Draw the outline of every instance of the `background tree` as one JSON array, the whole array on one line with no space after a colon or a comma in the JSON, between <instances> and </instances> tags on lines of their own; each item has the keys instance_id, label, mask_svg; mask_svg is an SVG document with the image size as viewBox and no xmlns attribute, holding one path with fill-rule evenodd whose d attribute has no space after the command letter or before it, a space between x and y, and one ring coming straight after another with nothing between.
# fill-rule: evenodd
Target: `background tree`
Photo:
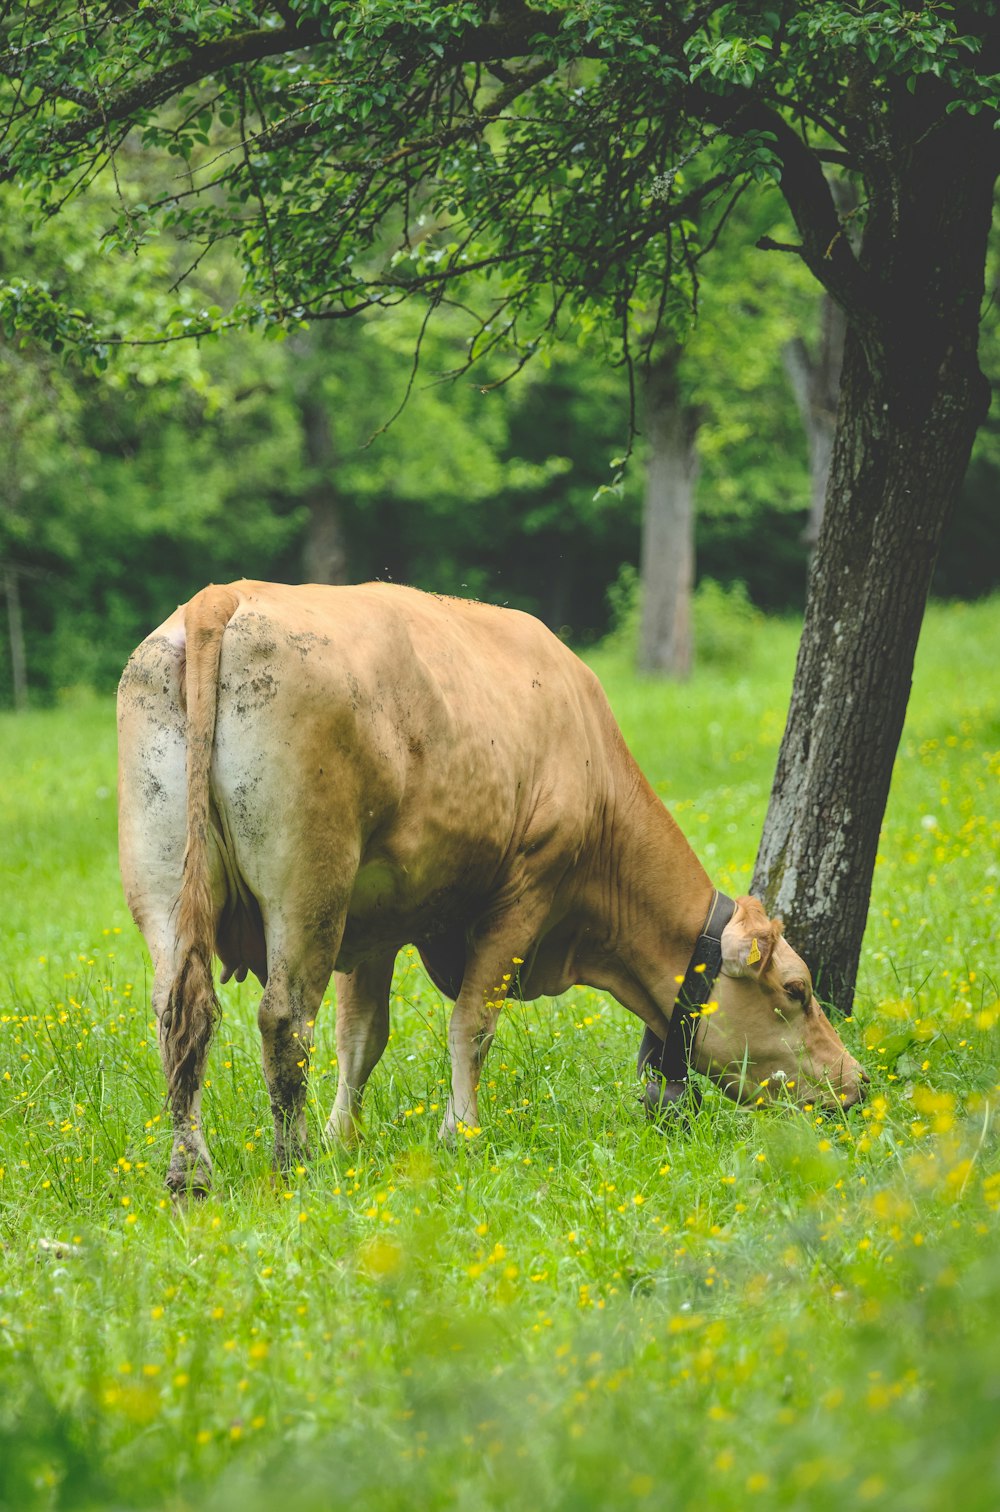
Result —
<instances>
[{"instance_id":1,"label":"background tree","mask_svg":"<svg viewBox=\"0 0 1000 1512\"><path fill-rule=\"evenodd\" d=\"M811 551L819 538L832 460L847 321L845 311L828 293L822 296L818 338L810 344L800 332L787 342L784 349L784 361L800 412L808 443L811 486L809 516L804 538ZM851 224L859 208L853 184L845 178L828 174L831 190L847 234L851 236Z\"/></svg>"},{"instance_id":2,"label":"background tree","mask_svg":"<svg viewBox=\"0 0 1000 1512\"><path fill-rule=\"evenodd\" d=\"M782 361L789 348L800 343L807 360L814 342L812 330L820 302L805 270L786 259L776 267L754 251L754 242L774 230L782 206L765 184L731 206L722 231L705 246L694 222L686 231L695 270L710 252L710 274L694 304L694 289L672 289L671 334L660 337L638 365L643 378L641 419L646 466L641 557L641 610L637 661L642 670L684 678L691 669L695 651L691 600L696 578L696 513L700 518L702 541L722 521L727 558L714 562L714 576L760 577L760 556L749 538L742 553L733 550L731 514L735 503L759 540L766 535L771 560L805 576L805 564L796 549L788 511L800 507L802 451L783 382ZM697 486L703 453L711 462L701 487Z\"/></svg>"},{"instance_id":3,"label":"background tree","mask_svg":"<svg viewBox=\"0 0 1000 1512\"><path fill-rule=\"evenodd\" d=\"M791 338L784 350L785 365L797 402L808 443L811 487L809 517L804 538L811 549L818 543L825 504L833 453L846 327L845 313L828 294L821 301L820 338L812 350L801 334Z\"/></svg>"},{"instance_id":4,"label":"background tree","mask_svg":"<svg viewBox=\"0 0 1000 1512\"><path fill-rule=\"evenodd\" d=\"M325 380L338 355L330 327L318 327L313 331L297 333L292 339L295 359L291 386L300 421L306 482L307 524L302 545L302 578L305 582L342 584L351 580L337 477L338 456L331 401L325 389Z\"/></svg>"},{"instance_id":5,"label":"background tree","mask_svg":"<svg viewBox=\"0 0 1000 1512\"><path fill-rule=\"evenodd\" d=\"M640 562L642 601L638 653L639 669L683 679L690 675L694 654L691 600L695 581L695 487L698 469L697 434L700 418L698 409L682 397L680 377L681 349L676 341L662 346L643 369L643 414L647 453Z\"/></svg>"},{"instance_id":6,"label":"background tree","mask_svg":"<svg viewBox=\"0 0 1000 1512\"><path fill-rule=\"evenodd\" d=\"M627 349L634 303L648 305L684 256L684 218L711 195L761 172L778 181L799 239L772 245L801 259L848 317L837 436L788 721L757 864L756 889L785 914L829 995L850 1006L878 835L905 707L916 640L938 546L989 399L977 356L986 244L998 157L996 78L1000 37L995 6L982 0L954 6L751 4L432 4L422 0L286 4L249 13L180 0L165 19L156 8L76 7L58 0L21 8L5 16L0 67L9 80L1 172L31 184L47 212L103 168L134 129L185 165L182 184L151 204L123 205L118 240L131 249L159 222L181 227L195 240L199 262L232 240L242 248L248 291L228 318L260 325L339 316L417 293L437 305L469 274L497 269L496 293L469 348L470 359L507 340L522 362L571 309L612 321ZM49 293L17 283L6 299L7 316L101 355L108 334ZM822 169L831 160L857 179L865 217L858 251L852 248ZM725 165L685 194L676 170L709 144ZM445 226L429 243L410 233L427 213ZM166 336L219 325L210 311L198 323L168 322Z\"/></svg>"}]
</instances>

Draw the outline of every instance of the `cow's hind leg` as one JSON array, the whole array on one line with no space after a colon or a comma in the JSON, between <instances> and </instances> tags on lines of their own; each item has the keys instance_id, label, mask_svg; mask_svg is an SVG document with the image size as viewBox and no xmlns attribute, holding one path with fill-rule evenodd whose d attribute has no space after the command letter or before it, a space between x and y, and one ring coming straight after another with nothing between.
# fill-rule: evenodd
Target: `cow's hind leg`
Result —
<instances>
[{"instance_id":1,"label":"cow's hind leg","mask_svg":"<svg viewBox=\"0 0 1000 1512\"><path fill-rule=\"evenodd\" d=\"M337 1008L336 1027L338 1067L338 1084L335 1102L326 1129L327 1137L352 1145L358 1140L362 1097L366 1082L385 1049L389 1032L389 997L396 952L392 950L359 965L351 974L338 973L336 977Z\"/></svg>"},{"instance_id":2,"label":"cow's hind leg","mask_svg":"<svg viewBox=\"0 0 1000 1512\"><path fill-rule=\"evenodd\" d=\"M337 945L331 945L324 932L312 941L268 929L269 979L258 1010L264 1072L269 1092L275 1131L274 1159L278 1170L285 1170L306 1156L308 1147L305 1110L315 1022L331 973Z\"/></svg>"},{"instance_id":3,"label":"cow's hind leg","mask_svg":"<svg viewBox=\"0 0 1000 1512\"><path fill-rule=\"evenodd\" d=\"M201 1088L205 1062L216 1019L217 1004L205 951L184 955L177 935L186 841L186 729L180 683L185 637L177 624L169 634L158 634L142 645L129 661L119 692L119 841L122 878L129 907L148 944L154 970L152 1000L173 1125L173 1142L166 1185L176 1193L205 1193L211 1184L212 1163L201 1127ZM219 909L225 896L224 880L212 854L209 861L212 904Z\"/></svg>"}]
</instances>

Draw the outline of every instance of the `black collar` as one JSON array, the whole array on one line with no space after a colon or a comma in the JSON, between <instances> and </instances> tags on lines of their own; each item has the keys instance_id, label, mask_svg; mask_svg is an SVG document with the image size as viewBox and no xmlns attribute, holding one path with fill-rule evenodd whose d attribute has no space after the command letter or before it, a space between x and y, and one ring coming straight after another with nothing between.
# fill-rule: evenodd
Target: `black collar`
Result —
<instances>
[{"instance_id":1,"label":"black collar","mask_svg":"<svg viewBox=\"0 0 1000 1512\"><path fill-rule=\"evenodd\" d=\"M735 910L734 900L716 890L705 924L696 942L674 1004L666 1039L662 1040L647 1027L639 1052L638 1075L653 1073L643 1097L650 1111L654 1113L669 1103L677 1103L688 1089L691 1056L697 1028L698 1011L708 1001L722 964L722 935Z\"/></svg>"}]
</instances>

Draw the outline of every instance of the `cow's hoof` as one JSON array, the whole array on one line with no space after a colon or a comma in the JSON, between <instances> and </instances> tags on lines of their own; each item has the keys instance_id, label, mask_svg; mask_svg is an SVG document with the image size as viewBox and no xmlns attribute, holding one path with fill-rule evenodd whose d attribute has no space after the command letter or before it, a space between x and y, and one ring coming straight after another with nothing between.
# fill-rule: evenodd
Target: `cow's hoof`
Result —
<instances>
[{"instance_id":1,"label":"cow's hoof","mask_svg":"<svg viewBox=\"0 0 1000 1512\"><path fill-rule=\"evenodd\" d=\"M325 1127L323 1139L326 1146L354 1151L361 1142L362 1128L360 1118L346 1112L334 1109Z\"/></svg>"},{"instance_id":2,"label":"cow's hoof","mask_svg":"<svg viewBox=\"0 0 1000 1512\"><path fill-rule=\"evenodd\" d=\"M647 1118L661 1128L674 1128L686 1126L701 1104L701 1092L688 1082L667 1081L656 1077L647 1083L641 1099Z\"/></svg>"}]
</instances>

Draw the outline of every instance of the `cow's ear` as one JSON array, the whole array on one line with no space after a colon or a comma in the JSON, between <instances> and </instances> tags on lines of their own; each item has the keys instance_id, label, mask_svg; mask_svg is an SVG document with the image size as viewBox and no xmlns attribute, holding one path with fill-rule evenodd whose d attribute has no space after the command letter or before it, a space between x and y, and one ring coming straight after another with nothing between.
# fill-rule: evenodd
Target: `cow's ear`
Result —
<instances>
[{"instance_id":1,"label":"cow's ear","mask_svg":"<svg viewBox=\"0 0 1000 1512\"><path fill-rule=\"evenodd\" d=\"M722 935L722 972L727 976L759 978L768 967L776 944L782 933L783 925L780 919L769 920L758 899L747 897L738 899L736 911Z\"/></svg>"}]
</instances>

